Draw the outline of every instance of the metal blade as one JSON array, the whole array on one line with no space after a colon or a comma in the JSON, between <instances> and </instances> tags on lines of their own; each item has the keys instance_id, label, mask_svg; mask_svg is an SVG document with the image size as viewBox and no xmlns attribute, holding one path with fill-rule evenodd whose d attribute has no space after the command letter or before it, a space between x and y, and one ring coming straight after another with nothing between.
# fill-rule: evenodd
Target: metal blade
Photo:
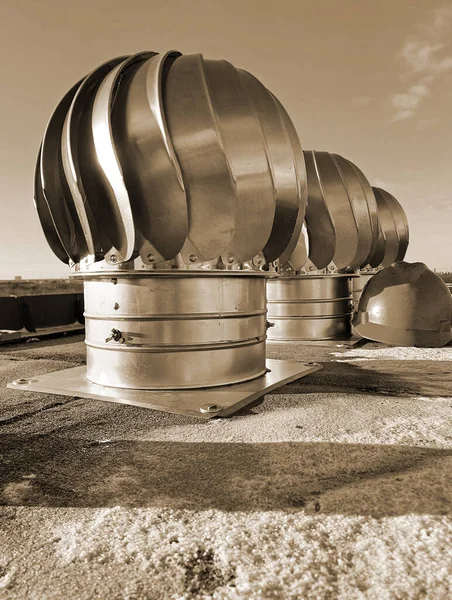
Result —
<instances>
[{"instance_id":1,"label":"metal blade","mask_svg":"<svg viewBox=\"0 0 452 600\"><path fill-rule=\"evenodd\" d=\"M367 202L366 195L360 179L356 171L350 162L335 153L331 155L342 177L351 205L358 231L358 241L356 254L350 262L349 265L351 269L356 269L366 262L368 256L373 242L373 234Z\"/></svg>"},{"instance_id":2,"label":"metal blade","mask_svg":"<svg viewBox=\"0 0 452 600\"><path fill-rule=\"evenodd\" d=\"M163 109L163 90L167 73L174 60L182 54L172 51L159 55L155 55L146 61L123 70L113 106L112 119L114 143L121 166L125 185L128 191L138 238L140 254L143 261L149 263L157 263L175 258L182 248L188 234L188 219L186 195L181 171L166 124L166 119Z\"/></svg>"},{"instance_id":3,"label":"metal blade","mask_svg":"<svg viewBox=\"0 0 452 600\"><path fill-rule=\"evenodd\" d=\"M377 201L377 205L379 213L379 221L382 233L385 240L385 248L384 257L381 263L383 267L389 266L396 261L399 250L399 239L394 219L391 210L386 201L383 191L379 188L374 187L373 189Z\"/></svg>"},{"instance_id":4,"label":"metal blade","mask_svg":"<svg viewBox=\"0 0 452 600\"><path fill-rule=\"evenodd\" d=\"M403 260L406 254L409 242L409 228L408 223L404 209L402 207L395 197L385 190L380 188L392 213L399 239L399 251L395 261L399 261Z\"/></svg>"},{"instance_id":5,"label":"metal blade","mask_svg":"<svg viewBox=\"0 0 452 600\"><path fill-rule=\"evenodd\" d=\"M215 113L213 109L204 71L202 54L181 56L175 60L168 72L164 94L164 106L168 129L181 170L187 198L188 218L188 235L181 252L182 258L186 264L212 260L218 257L226 250L234 235L236 218L236 191L234 182L220 137Z\"/></svg>"},{"instance_id":6,"label":"metal blade","mask_svg":"<svg viewBox=\"0 0 452 600\"><path fill-rule=\"evenodd\" d=\"M335 251L333 261L338 269L342 269L350 266L352 261L356 254L358 246L358 230L353 210L344 183L331 154L327 152L315 152L315 158L317 166L317 171L325 202L330 213L336 237Z\"/></svg>"},{"instance_id":7,"label":"metal blade","mask_svg":"<svg viewBox=\"0 0 452 600\"><path fill-rule=\"evenodd\" d=\"M308 247L307 232L304 226L299 236L297 244L291 255L288 260L280 264L284 267L284 264L291 266L293 270L298 271L307 263L308 259Z\"/></svg>"},{"instance_id":8,"label":"metal blade","mask_svg":"<svg viewBox=\"0 0 452 600\"><path fill-rule=\"evenodd\" d=\"M228 61L204 60L204 68L213 106L217 121L221 140L235 184L237 201L234 235L224 254L226 258L223 262L232 262L231 257L239 264L257 255L265 246L271 234L275 212L275 201L274 186L264 146L261 127L257 115L246 94L238 72Z\"/></svg>"},{"instance_id":9,"label":"metal blade","mask_svg":"<svg viewBox=\"0 0 452 600\"><path fill-rule=\"evenodd\" d=\"M91 117L93 98L102 81L112 69L124 61L128 57L119 57L103 64L85 78L75 94L65 119L62 133L61 144L62 163L65 176L68 184L76 214L82 228L88 255L104 255L120 237L119 232L112 229L116 223L104 213L108 211L97 210L108 200L106 193L99 176L99 166L96 159L92 130ZM98 230L94 214L100 214L107 219L99 221L102 225Z\"/></svg>"},{"instance_id":10,"label":"metal blade","mask_svg":"<svg viewBox=\"0 0 452 600\"><path fill-rule=\"evenodd\" d=\"M42 145L39 150L35 171L34 186L34 201L38 216L47 241L51 249L58 259L67 264L69 262L69 258L61 242L55 227L43 193L40 168L41 155Z\"/></svg>"},{"instance_id":11,"label":"metal blade","mask_svg":"<svg viewBox=\"0 0 452 600\"><path fill-rule=\"evenodd\" d=\"M333 260L336 246L336 234L331 215L324 198L323 192L320 182L317 169L316 157L314 151L304 151L304 155L307 174L308 200L306 215L306 223L309 240L309 258L316 267L320 269L327 267Z\"/></svg>"},{"instance_id":12,"label":"metal blade","mask_svg":"<svg viewBox=\"0 0 452 600\"><path fill-rule=\"evenodd\" d=\"M114 262L130 260L135 250L135 227L129 193L124 180L122 167L119 161L112 130L112 108L118 85L127 69L137 65L141 65L155 55L155 51L137 54L122 62L110 71L100 83L94 98L92 109L92 134L95 156L100 167L98 173L100 180L100 186L103 193L97 204L92 204L94 218L97 222L101 221L108 234L108 239L113 247L107 249L104 245L105 258L108 262L114 255Z\"/></svg>"},{"instance_id":13,"label":"metal blade","mask_svg":"<svg viewBox=\"0 0 452 600\"><path fill-rule=\"evenodd\" d=\"M293 268L298 271L305 265L307 258L303 258L306 253L305 237L301 243L299 240L306 214L308 196L307 175L304 155L297 132L286 110L276 97L272 95L273 99L277 105L282 119L290 138L296 175L298 189L299 209L292 236L285 250L278 259L281 265L288 260ZM305 247L305 252L300 252L299 243Z\"/></svg>"},{"instance_id":14,"label":"metal blade","mask_svg":"<svg viewBox=\"0 0 452 600\"><path fill-rule=\"evenodd\" d=\"M239 70L241 81L252 104L260 122L264 146L276 196L276 205L274 219L270 236L262 252L267 262L272 262L282 255L287 248L294 233L297 222L300 204L299 186L297 179L297 173L291 141L278 107L272 96L266 89L255 77L244 71Z\"/></svg>"},{"instance_id":15,"label":"metal blade","mask_svg":"<svg viewBox=\"0 0 452 600\"><path fill-rule=\"evenodd\" d=\"M84 236L79 222L75 214L70 211L73 206L72 198L62 169L61 146L61 138L64 122L71 103L81 83L81 80L73 86L56 107L47 125L43 138L39 168L44 199L47 205L53 223L65 252L74 262L78 262L81 255L86 254L86 246Z\"/></svg>"},{"instance_id":16,"label":"metal blade","mask_svg":"<svg viewBox=\"0 0 452 600\"><path fill-rule=\"evenodd\" d=\"M378 218L378 211L377 204L373 189L368 180L361 170L356 165L350 161L346 161L350 163L358 176L366 196L366 202L369 214L372 232L372 241L368 256L360 266L361 268L367 265L374 254L380 252L377 248L378 239L381 234ZM381 239L380 244L381 245Z\"/></svg>"},{"instance_id":17,"label":"metal blade","mask_svg":"<svg viewBox=\"0 0 452 600\"><path fill-rule=\"evenodd\" d=\"M379 221L377 241L375 247L374 251L369 257L368 263L372 268L376 268L380 266L384 258L386 249L386 242L385 237L383 233L380 221Z\"/></svg>"}]
</instances>

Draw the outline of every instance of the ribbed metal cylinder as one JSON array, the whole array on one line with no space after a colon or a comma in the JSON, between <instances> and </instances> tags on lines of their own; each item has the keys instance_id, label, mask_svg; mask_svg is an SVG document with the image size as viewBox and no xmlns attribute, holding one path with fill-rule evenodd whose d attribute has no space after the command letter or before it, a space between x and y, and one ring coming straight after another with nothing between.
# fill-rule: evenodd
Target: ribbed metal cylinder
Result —
<instances>
[{"instance_id":1,"label":"ribbed metal cylinder","mask_svg":"<svg viewBox=\"0 0 452 600\"><path fill-rule=\"evenodd\" d=\"M274 324L268 331L268 341L306 341L350 338L351 332L351 320L353 308L351 290L351 276L339 274L322 274L320 275L300 275L292 277L280 277L269 279L267 283L268 311L268 320Z\"/></svg>"},{"instance_id":2,"label":"ribbed metal cylinder","mask_svg":"<svg viewBox=\"0 0 452 600\"><path fill-rule=\"evenodd\" d=\"M359 276L353 278L352 285L352 294L354 306L354 310L357 311L360 298L362 293L365 286L371 278L375 275L376 271L366 272L360 272Z\"/></svg>"},{"instance_id":3,"label":"ribbed metal cylinder","mask_svg":"<svg viewBox=\"0 0 452 600\"><path fill-rule=\"evenodd\" d=\"M119 273L108 276L96 274L85 281L85 312L88 380L99 385L133 389L184 389L228 385L253 379L265 374L266 303L264 274L252 272L174 272Z\"/></svg>"}]
</instances>

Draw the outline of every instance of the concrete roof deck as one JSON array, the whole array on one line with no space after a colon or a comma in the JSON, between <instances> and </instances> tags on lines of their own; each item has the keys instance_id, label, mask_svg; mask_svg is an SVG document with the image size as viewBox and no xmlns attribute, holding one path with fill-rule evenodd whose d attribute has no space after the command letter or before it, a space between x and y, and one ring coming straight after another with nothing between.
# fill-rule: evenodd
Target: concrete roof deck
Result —
<instances>
[{"instance_id":1,"label":"concrete roof deck","mask_svg":"<svg viewBox=\"0 0 452 600\"><path fill-rule=\"evenodd\" d=\"M8 381L84 364L85 352L82 336L0 347L1 502L0 511L0 597L5 598L127 598L131 599L198 598L378 598L447 598L452 596L452 477L452 346L441 349L391 348L372 343L356 348L268 344L268 357L320 362L325 369L273 392L229 418L206 421L117 404L5 389Z\"/></svg>"}]
</instances>

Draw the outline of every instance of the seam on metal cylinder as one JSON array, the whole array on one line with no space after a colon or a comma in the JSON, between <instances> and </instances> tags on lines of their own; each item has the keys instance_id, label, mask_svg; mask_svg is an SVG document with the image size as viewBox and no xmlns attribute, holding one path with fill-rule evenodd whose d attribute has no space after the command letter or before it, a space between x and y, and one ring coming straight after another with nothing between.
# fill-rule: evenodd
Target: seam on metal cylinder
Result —
<instances>
[{"instance_id":1,"label":"seam on metal cylinder","mask_svg":"<svg viewBox=\"0 0 452 600\"><path fill-rule=\"evenodd\" d=\"M107 321L120 321L124 320L131 321L165 321L204 320L226 319L233 318L247 318L264 316L267 314L267 310L263 310L256 312L244 312L240 313L234 312L226 313L190 313L182 314L178 313L160 314L128 315L116 315L112 314L106 315L101 315L88 313L84 313L85 319Z\"/></svg>"},{"instance_id":2,"label":"seam on metal cylinder","mask_svg":"<svg viewBox=\"0 0 452 600\"><path fill-rule=\"evenodd\" d=\"M202 343L186 345L149 345L133 346L125 344L106 345L98 344L85 340L85 345L90 348L112 351L127 352L158 353L167 353L211 350L219 350L223 349L244 347L261 344L267 339L266 335L246 340L221 342Z\"/></svg>"},{"instance_id":3,"label":"seam on metal cylinder","mask_svg":"<svg viewBox=\"0 0 452 600\"><path fill-rule=\"evenodd\" d=\"M270 315L270 319L278 321L279 320L317 320L338 319L342 319L345 317L350 317L353 313L353 311L341 314L331 315L306 316L278 316Z\"/></svg>"},{"instance_id":4,"label":"seam on metal cylinder","mask_svg":"<svg viewBox=\"0 0 452 600\"><path fill-rule=\"evenodd\" d=\"M348 296L346 297L335 298L325 299L304 299L282 300L268 300L267 303L270 304L304 304L323 303L323 304L336 302L351 301L353 296Z\"/></svg>"}]
</instances>

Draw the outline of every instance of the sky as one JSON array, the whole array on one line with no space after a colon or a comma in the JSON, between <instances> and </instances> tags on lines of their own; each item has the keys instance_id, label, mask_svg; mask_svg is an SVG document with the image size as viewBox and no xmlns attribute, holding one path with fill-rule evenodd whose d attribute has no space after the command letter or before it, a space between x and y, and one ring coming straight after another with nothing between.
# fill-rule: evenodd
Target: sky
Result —
<instances>
[{"instance_id":1,"label":"sky","mask_svg":"<svg viewBox=\"0 0 452 600\"><path fill-rule=\"evenodd\" d=\"M21 275L25 277L55 277L67 275L68 267L58 261L47 245L32 203L34 165L44 128L57 102L72 85L99 64L112 57L147 50L165 51L173 48L185 54L201 52L206 58L225 59L255 75L281 100L296 126L303 148L340 153L357 164L373 185L383 187L397 197L406 211L410 227L410 245L406 260L423 262L438 270L452 270L452 109L452 2L416 0L195 0L180 1L108 0L2 0L0 10L0 72L2 77L0 100L0 215L0 279Z\"/></svg>"}]
</instances>

